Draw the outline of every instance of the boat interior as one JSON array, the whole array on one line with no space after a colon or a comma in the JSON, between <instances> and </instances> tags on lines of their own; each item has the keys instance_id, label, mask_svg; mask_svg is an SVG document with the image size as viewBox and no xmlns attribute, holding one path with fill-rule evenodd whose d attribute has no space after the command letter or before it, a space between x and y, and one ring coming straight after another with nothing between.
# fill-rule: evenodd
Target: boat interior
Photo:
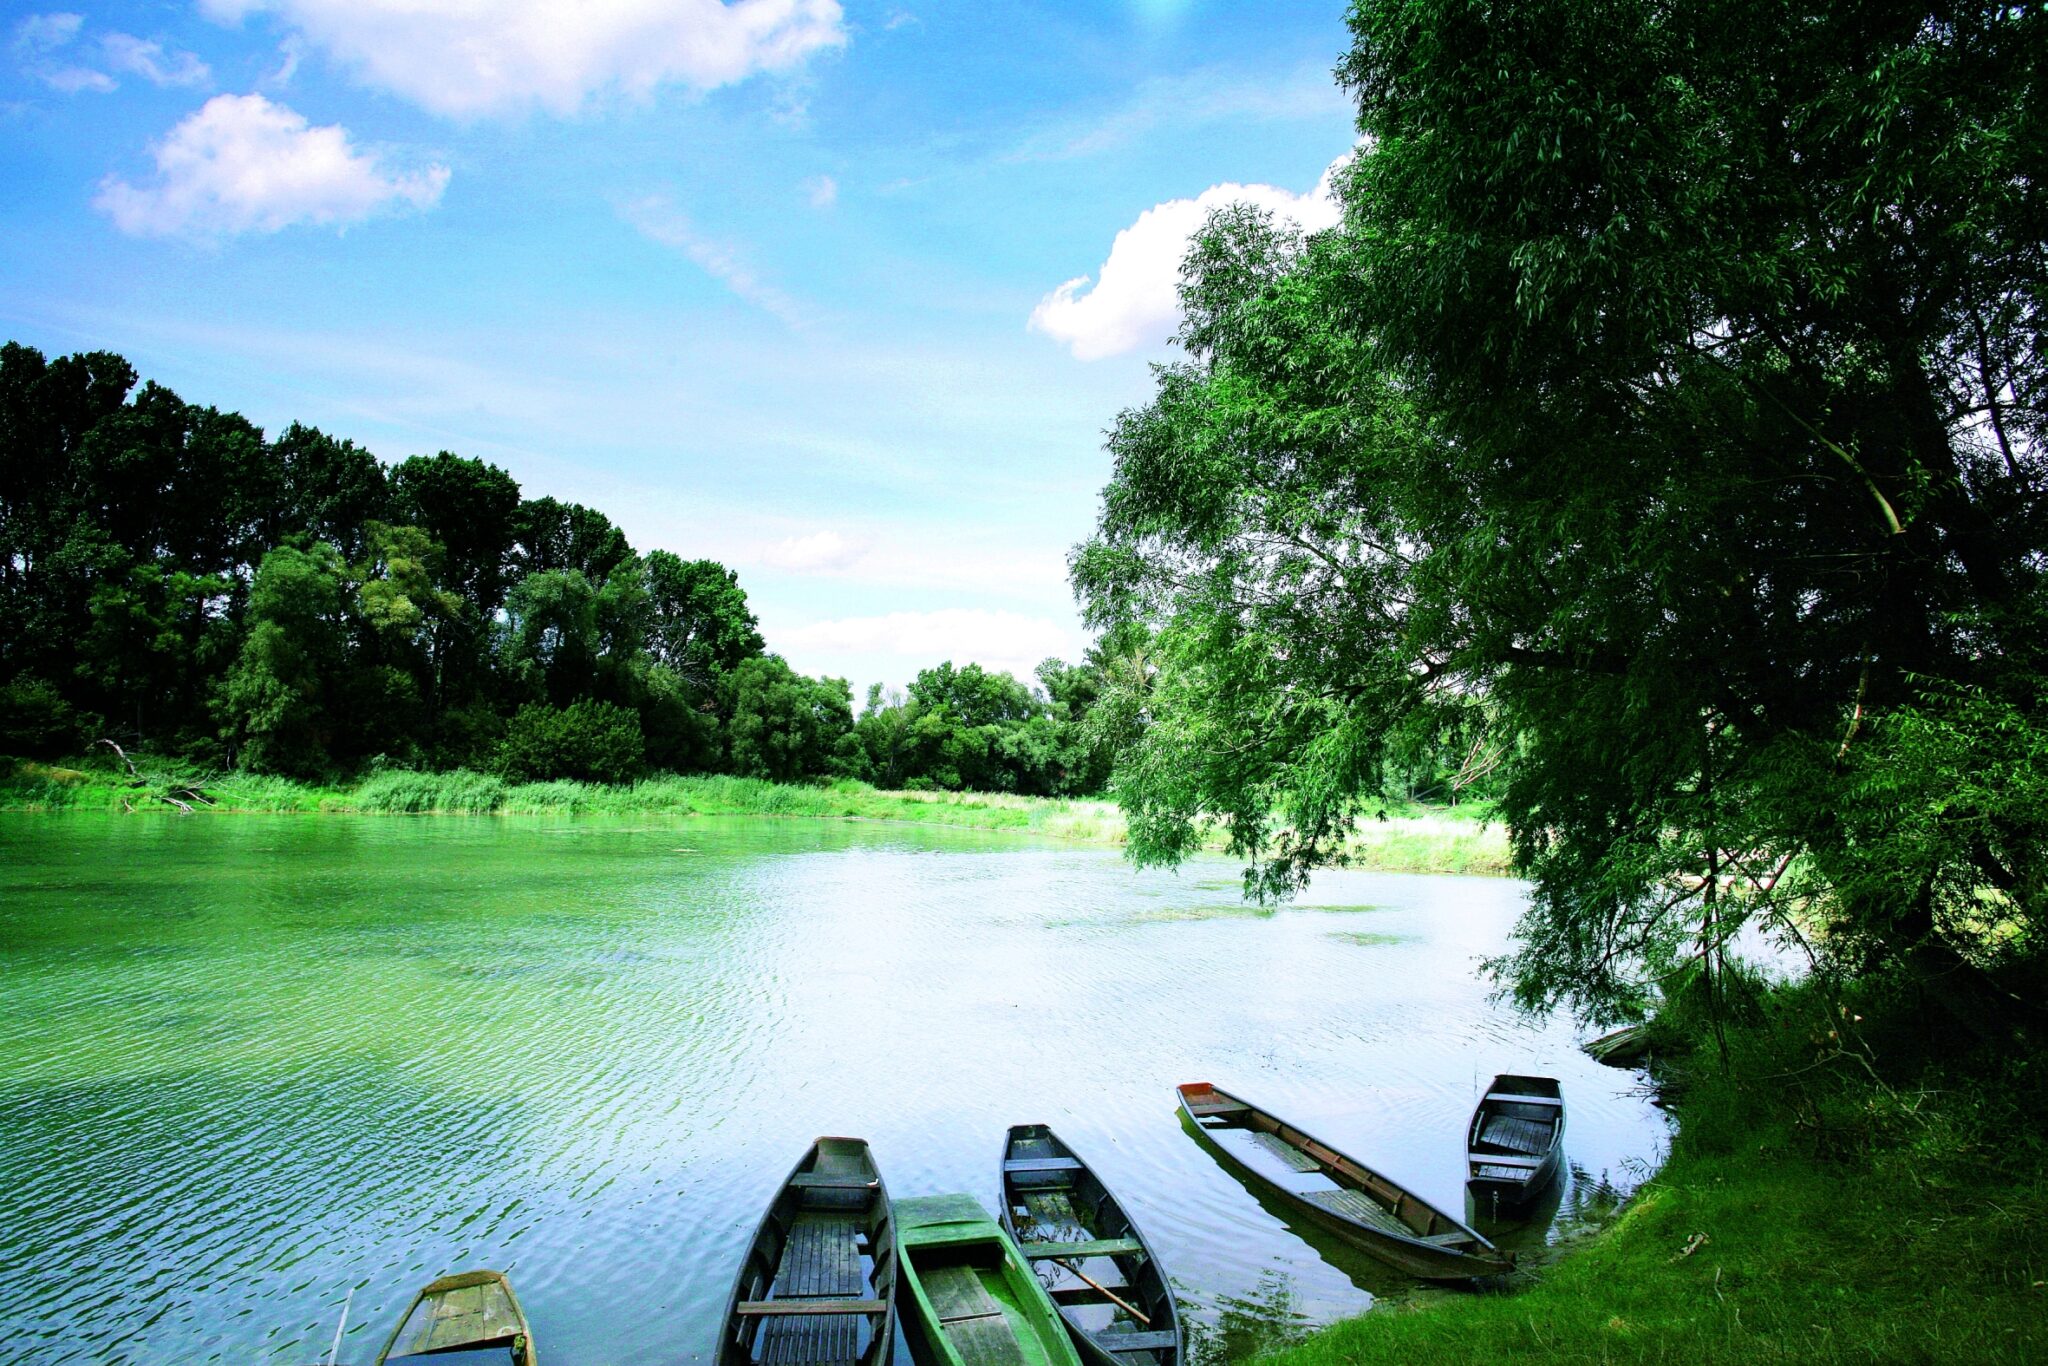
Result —
<instances>
[{"instance_id":1,"label":"boat interior","mask_svg":"<svg viewBox=\"0 0 2048 1366\"><path fill-rule=\"evenodd\" d=\"M888 1202L882 1197L878 1174L864 1144L851 1140L821 1139L811 1161L777 1198L765 1236L750 1250L740 1287L735 1345L761 1366L887 1366L877 1359L888 1308L883 1289L894 1280L890 1273L894 1251Z\"/></svg>"}]
</instances>

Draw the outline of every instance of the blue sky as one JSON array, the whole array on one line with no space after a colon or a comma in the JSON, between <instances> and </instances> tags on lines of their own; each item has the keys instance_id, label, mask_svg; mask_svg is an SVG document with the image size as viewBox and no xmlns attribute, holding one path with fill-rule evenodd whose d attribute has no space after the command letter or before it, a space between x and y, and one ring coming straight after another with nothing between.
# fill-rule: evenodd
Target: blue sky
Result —
<instances>
[{"instance_id":1,"label":"blue sky","mask_svg":"<svg viewBox=\"0 0 2048 1366\"><path fill-rule=\"evenodd\" d=\"M0 332L49 352L113 349L190 400L239 410L270 430L296 419L362 442L389 460L445 448L505 465L529 492L586 502L612 515L638 547L720 559L738 570L771 646L803 670L897 684L943 657L1017 670L1086 644L1063 574L1066 550L1088 532L1108 466L1100 435L1119 409L1144 400L1172 327L1171 281L1185 234L1213 204L1247 196L1317 227L1330 215L1323 174L1351 146L1350 112L1328 73L1346 44L1341 3L1250 5L1184 0L985 5L788 0L198 0L194 3L16 8L0 41Z\"/></svg>"}]
</instances>

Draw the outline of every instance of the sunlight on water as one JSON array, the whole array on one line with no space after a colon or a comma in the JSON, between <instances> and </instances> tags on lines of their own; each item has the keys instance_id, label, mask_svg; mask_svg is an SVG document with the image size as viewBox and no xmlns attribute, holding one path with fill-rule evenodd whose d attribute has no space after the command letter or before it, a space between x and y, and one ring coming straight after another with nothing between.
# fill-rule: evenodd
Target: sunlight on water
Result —
<instances>
[{"instance_id":1,"label":"sunlight on water","mask_svg":"<svg viewBox=\"0 0 2048 1366\"><path fill-rule=\"evenodd\" d=\"M522 821L328 817L195 819L0 815L0 1340L35 1361L323 1361L345 1293L354 1292L342 1361L368 1363L414 1288L445 1271L483 1264L509 1271L550 1366L709 1360L735 1263L776 1184L816 1134L868 1137L894 1196L967 1189L993 1208L999 1145L1010 1123L1049 1122L1103 1175L1142 1223L1180 1291L1196 1354L1213 1360L1253 1352L1413 1283L1267 1208L1181 1130L1172 1087L1199 1079L1231 1087L1459 1212L1463 1127L1479 1087L1499 1070L1556 1074L1571 1104L1564 1216L1609 1205L1657 1160L1666 1127L1629 1077L1585 1060L1567 1023L1522 1020L1489 1003L1474 964L1502 947L1523 892L1507 881L1327 873L1299 906L1255 914L1231 901L1236 869L1210 860L1175 874L1132 872L1114 851L931 829L756 819ZM1510 1247L1546 1233L1505 1230Z\"/></svg>"}]
</instances>

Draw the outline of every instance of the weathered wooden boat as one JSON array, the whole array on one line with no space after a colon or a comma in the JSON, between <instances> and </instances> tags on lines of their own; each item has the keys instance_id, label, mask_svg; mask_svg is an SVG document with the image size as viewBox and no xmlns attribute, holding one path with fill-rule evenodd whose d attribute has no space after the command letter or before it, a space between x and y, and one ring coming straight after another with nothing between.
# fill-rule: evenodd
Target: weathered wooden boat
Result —
<instances>
[{"instance_id":1,"label":"weathered wooden boat","mask_svg":"<svg viewBox=\"0 0 2048 1366\"><path fill-rule=\"evenodd\" d=\"M1177 1366L1184 1347L1177 1309L1164 1269L1132 1217L1095 1173L1046 1125L1022 1125L1009 1129L1001 1162L1002 1223L1034 1270L1049 1264L1063 1270L1068 1287L1055 1286L1051 1294L1083 1360L1091 1366Z\"/></svg>"},{"instance_id":2,"label":"weathered wooden boat","mask_svg":"<svg viewBox=\"0 0 2048 1366\"><path fill-rule=\"evenodd\" d=\"M1463 1280L1505 1273L1513 1268L1513 1258L1474 1230L1383 1175L1252 1104L1205 1082L1177 1087L1183 1111L1210 1147L1270 1190L1284 1203L1390 1265L1429 1280ZM1291 1170L1294 1179L1279 1179L1230 1154L1214 1136L1225 1130L1244 1130L1259 1149Z\"/></svg>"},{"instance_id":3,"label":"weathered wooden boat","mask_svg":"<svg viewBox=\"0 0 2048 1366\"><path fill-rule=\"evenodd\" d=\"M376 1359L377 1365L412 1357L444 1357L461 1352L466 1360L503 1360L515 1366L537 1366L538 1358L531 1330L505 1275L491 1270L477 1270L446 1276L430 1283L417 1293Z\"/></svg>"},{"instance_id":4,"label":"weathered wooden boat","mask_svg":"<svg viewBox=\"0 0 2048 1366\"><path fill-rule=\"evenodd\" d=\"M719 1345L719 1366L887 1366L894 1349L897 1253L891 1203L867 1143L859 1138L821 1137L804 1154L770 1203L744 1259L729 1298Z\"/></svg>"},{"instance_id":5,"label":"weathered wooden boat","mask_svg":"<svg viewBox=\"0 0 2048 1366\"><path fill-rule=\"evenodd\" d=\"M907 1336L914 1358L929 1366L1081 1366L1080 1357L1049 1294L1011 1240L972 1196L960 1194L907 1199L896 1203L897 1265L909 1321Z\"/></svg>"},{"instance_id":6,"label":"weathered wooden boat","mask_svg":"<svg viewBox=\"0 0 2048 1366\"><path fill-rule=\"evenodd\" d=\"M1619 1068L1631 1068L1641 1065L1648 1057L1651 1050L1650 1034L1647 1025L1638 1024L1621 1027L1582 1044L1582 1051L1602 1064Z\"/></svg>"},{"instance_id":7,"label":"weathered wooden boat","mask_svg":"<svg viewBox=\"0 0 2048 1366\"><path fill-rule=\"evenodd\" d=\"M1476 1106L1468 1130L1468 1186L1477 1207L1492 1217L1517 1215L1559 1175L1566 1116L1559 1083L1552 1078L1502 1074L1495 1077Z\"/></svg>"}]
</instances>

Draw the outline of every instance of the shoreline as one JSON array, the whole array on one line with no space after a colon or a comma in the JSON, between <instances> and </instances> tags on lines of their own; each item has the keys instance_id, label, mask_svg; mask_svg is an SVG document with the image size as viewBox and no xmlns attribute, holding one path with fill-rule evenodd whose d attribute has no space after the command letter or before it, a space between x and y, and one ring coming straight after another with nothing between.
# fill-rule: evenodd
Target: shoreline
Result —
<instances>
[{"instance_id":1,"label":"shoreline","mask_svg":"<svg viewBox=\"0 0 2048 1366\"><path fill-rule=\"evenodd\" d=\"M253 814L495 816L499 817L599 815L754 816L877 822L1031 835L1070 842L1120 847L1128 841L1123 815L1112 800L943 791L891 791L846 781L816 788L720 775L660 775L617 786L566 781L514 785L494 776L458 770L443 774L388 769L349 784L321 785L251 774L215 775L187 769L143 769L135 780L103 767L68 767L23 760L0 760L0 811L30 813L66 810L183 816ZM1509 876L1507 839L1503 827L1479 814L1422 808L1381 820L1366 818L1347 848L1349 866L1370 871ZM1203 843L1206 851L1225 852L1225 837L1213 829Z\"/></svg>"}]
</instances>

